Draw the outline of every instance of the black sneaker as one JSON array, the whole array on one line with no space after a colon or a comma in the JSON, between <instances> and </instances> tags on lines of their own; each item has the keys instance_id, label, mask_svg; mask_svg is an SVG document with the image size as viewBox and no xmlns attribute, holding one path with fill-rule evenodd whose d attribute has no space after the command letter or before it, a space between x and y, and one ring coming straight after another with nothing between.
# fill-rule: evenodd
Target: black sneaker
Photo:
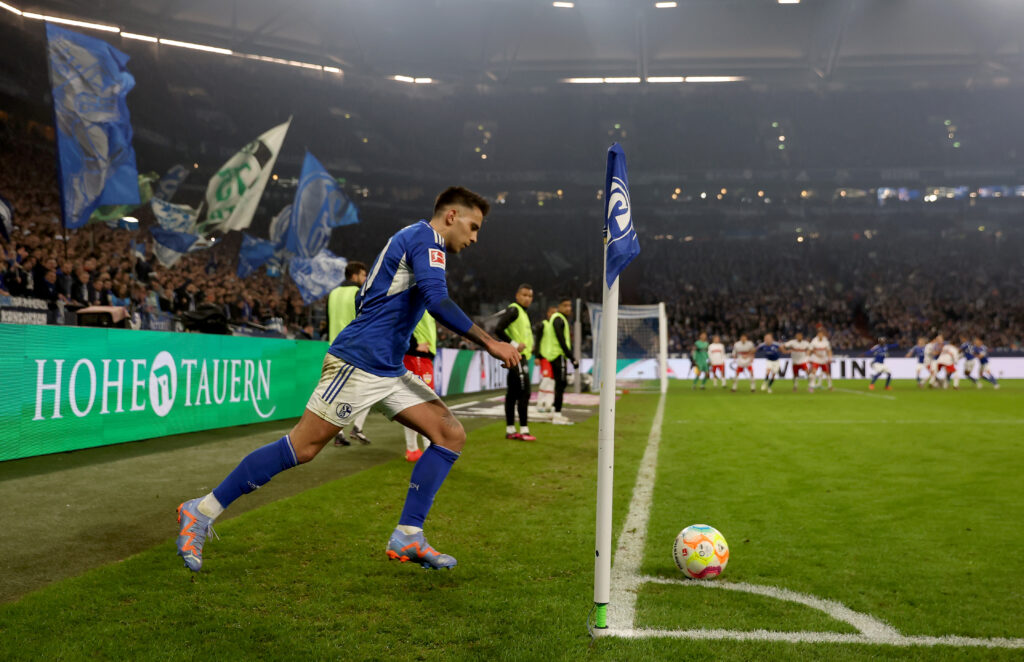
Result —
<instances>
[{"instance_id":1,"label":"black sneaker","mask_svg":"<svg viewBox=\"0 0 1024 662\"><path fill-rule=\"evenodd\" d=\"M337 435L335 436L334 441L334 446L351 446L351 442L348 441L345 436L343 431L339 431Z\"/></svg>"}]
</instances>

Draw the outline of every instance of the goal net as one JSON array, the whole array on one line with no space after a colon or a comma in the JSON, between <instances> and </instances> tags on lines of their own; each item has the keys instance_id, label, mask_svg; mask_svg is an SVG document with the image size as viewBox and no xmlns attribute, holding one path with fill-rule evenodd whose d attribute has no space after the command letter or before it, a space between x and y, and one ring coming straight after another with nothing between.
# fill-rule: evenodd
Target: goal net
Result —
<instances>
[{"instance_id":1,"label":"goal net","mask_svg":"<svg viewBox=\"0 0 1024 662\"><path fill-rule=\"evenodd\" d=\"M664 303L649 305L623 305L618 307L617 352L620 368L624 359L634 365L639 359L651 361L650 370L641 370L641 374L655 375L659 380L661 393L667 391L668 380L667 367L667 319ZM598 303L588 303L593 342L595 348L599 347L599 340L602 329L602 305ZM600 366L599 352L594 351L593 384L600 385Z\"/></svg>"}]
</instances>

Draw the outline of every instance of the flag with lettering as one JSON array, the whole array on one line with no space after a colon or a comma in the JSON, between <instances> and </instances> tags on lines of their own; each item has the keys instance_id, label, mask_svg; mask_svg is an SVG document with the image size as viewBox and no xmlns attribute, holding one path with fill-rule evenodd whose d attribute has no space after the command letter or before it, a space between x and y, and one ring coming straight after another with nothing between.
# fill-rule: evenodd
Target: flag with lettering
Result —
<instances>
[{"instance_id":1,"label":"flag with lettering","mask_svg":"<svg viewBox=\"0 0 1024 662\"><path fill-rule=\"evenodd\" d=\"M231 230L239 230L249 227L258 206L259 200L270 177L291 122L291 118L286 122L272 128L244 147L224 164L209 182L206 194L207 215L199 227L204 232L216 230L225 233Z\"/></svg>"},{"instance_id":2,"label":"flag with lettering","mask_svg":"<svg viewBox=\"0 0 1024 662\"><path fill-rule=\"evenodd\" d=\"M632 219L628 180L624 150L617 142L608 149L605 194L605 219L604 234L606 245L606 284L610 288L621 272L641 251Z\"/></svg>"},{"instance_id":3,"label":"flag with lettering","mask_svg":"<svg viewBox=\"0 0 1024 662\"><path fill-rule=\"evenodd\" d=\"M56 124L58 179L61 194L62 222L65 228L77 228L85 225L95 210L102 205L139 205L138 175L132 141L132 129L126 98L136 82L127 68L129 57L103 40L62 28L47 21L46 26L49 73Z\"/></svg>"}]
</instances>

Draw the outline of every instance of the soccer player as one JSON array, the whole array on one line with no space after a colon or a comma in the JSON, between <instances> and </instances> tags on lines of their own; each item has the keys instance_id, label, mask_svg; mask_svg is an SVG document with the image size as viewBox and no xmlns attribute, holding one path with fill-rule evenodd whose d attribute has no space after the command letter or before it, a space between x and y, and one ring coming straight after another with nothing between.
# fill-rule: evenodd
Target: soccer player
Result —
<instances>
[{"instance_id":1,"label":"soccer player","mask_svg":"<svg viewBox=\"0 0 1024 662\"><path fill-rule=\"evenodd\" d=\"M518 366L508 371L505 404L506 430L506 439L525 441L536 441L535 437L530 433L528 425L528 409L531 390L531 383L529 371L529 360L533 353L534 338L532 326L527 311L533 299L533 287L525 283L518 286L515 296L515 301L508 306L498 321L495 335L500 339L510 343L520 352L522 359ZM514 423L517 408L519 416L519 432L517 432Z\"/></svg>"},{"instance_id":2,"label":"soccer player","mask_svg":"<svg viewBox=\"0 0 1024 662\"><path fill-rule=\"evenodd\" d=\"M956 372L956 365L960 357L958 347L952 343L945 343L942 347L936 360L936 369L932 379L939 378L942 383L942 388L947 389L951 380L955 391L959 389L959 378Z\"/></svg>"},{"instance_id":3,"label":"soccer player","mask_svg":"<svg viewBox=\"0 0 1024 662\"><path fill-rule=\"evenodd\" d=\"M980 363L979 376L992 384L994 389L999 390L999 383L997 379L992 373L989 366L989 351L986 345L984 345L981 338L976 336L974 339L974 351Z\"/></svg>"},{"instance_id":4,"label":"soccer player","mask_svg":"<svg viewBox=\"0 0 1024 662\"><path fill-rule=\"evenodd\" d=\"M760 389L768 393L772 393L772 385L780 370L779 360L781 353L781 347L775 342L772 334L769 333L764 336L764 340L755 350L763 352L766 362L766 375Z\"/></svg>"},{"instance_id":5,"label":"soccer player","mask_svg":"<svg viewBox=\"0 0 1024 662\"><path fill-rule=\"evenodd\" d=\"M918 388L922 387L924 383L922 379L922 371L927 372L925 361L925 350L927 343L927 339L923 336L918 338L917 345L910 349L905 356L906 358L917 357L916 378Z\"/></svg>"},{"instance_id":6,"label":"soccer player","mask_svg":"<svg viewBox=\"0 0 1024 662\"><path fill-rule=\"evenodd\" d=\"M833 390L833 385L830 370L831 363L833 359L832 349L824 328L819 328L815 337L809 344L811 356L811 376L809 390L821 385L823 379L827 379L829 389Z\"/></svg>"},{"instance_id":7,"label":"soccer player","mask_svg":"<svg viewBox=\"0 0 1024 662\"><path fill-rule=\"evenodd\" d=\"M691 352L691 359L693 367L697 369L693 380L692 389L696 389L698 380L703 376L701 383L701 389L704 390L708 376L709 371L708 362L708 351L709 345L706 332L701 332Z\"/></svg>"},{"instance_id":8,"label":"soccer player","mask_svg":"<svg viewBox=\"0 0 1024 662\"><path fill-rule=\"evenodd\" d=\"M940 334L934 337L932 341L926 344L924 351L924 361L928 374L928 385L930 389L936 385L937 358L941 351L943 346L943 336Z\"/></svg>"},{"instance_id":9,"label":"soccer player","mask_svg":"<svg viewBox=\"0 0 1024 662\"><path fill-rule=\"evenodd\" d=\"M345 267L345 280L330 292L327 305L329 338L333 341L337 336L356 316L356 297L367 276L367 268L364 263L357 261L351 261ZM370 444L370 439L362 432L369 409L360 414L359 418L353 421L352 436L364 444ZM347 440L343 429L339 431L333 442L337 446L350 446L351 442Z\"/></svg>"},{"instance_id":10,"label":"soccer player","mask_svg":"<svg viewBox=\"0 0 1024 662\"><path fill-rule=\"evenodd\" d=\"M809 391L813 391L807 358L810 347L810 343L804 339L802 332L797 331L793 339L786 342L783 347L791 353L791 362L793 373L793 389L795 392L798 388L798 379L801 371L808 381L808 387Z\"/></svg>"},{"instance_id":11,"label":"soccer player","mask_svg":"<svg viewBox=\"0 0 1024 662\"><path fill-rule=\"evenodd\" d=\"M891 386L892 374L885 365L885 361L888 351L895 348L897 346L887 344L885 337L879 337L877 343L865 353L873 356L871 366L872 376L869 385L869 390L874 390L874 386L876 381L882 374L886 374L886 379L885 390L891 390Z\"/></svg>"},{"instance_id":12,"label":"soccer player","mask_svg":"<svg viewBox=\"0 0 1024 662\"><path fill-rule=\"evenodd\" d=\"M739 378L746 372L748 374L750 383L750 391L755 392L754 376L752 364L754 360L756 349L755 345L749 340L747 334L741 334L740 339L734 344L732 352L733 357L736 362L736 371L731 391L736 392Z\"/></svg>"},{"instance_id":13,"label":"soccer player","mask_svg":"<svg viewBox=\"0 0 1024 662\"><path fill-rule=\"evenodd\" d=\"M450 187L438 195L430 221L422 220L395 233L375 261L356 301L358 314L330 345L319 381L301 417L289 434L250 453L211 493L182 503L178 508L179 533L176 550L190 570L199 571L203 562L203 546L215 520L235 499L269 482L274 475L309 461L344 427L364 410L376 405L390 418L426 436L432 442L413 469L403 511L387 545L387 557L405 562L411 560L427 568L451 568L457 564L452 556L440 553L428 544L422 528L436 494L463 449L467 435L459 421L431 389L404 367L402 360L414 328L425 309L446 326L478 344L508 368L517 366L521 358L514 346L494 339L476 324L448 297L445 273L447 252L457 253L475 243L490 205L483 197L463 187Z\"/></svg>"},{"instance_id":14,"label":"soccer player","mask_svg":"<svg viewBox=\"0 0 1024 662\"><path fill-rule=\"evenodd\" d=\"M561 299L556 311L551 317L549 326L545 327L540 346L541 356L551 363L555 384L552 423L562 425L570 425L574 423L561 413L564 394L567 384L567 363L571 362L578 370L578 365L571 351L570 329L568 319L572 313L572 300L566 297Z\"/></svg>"},{"instance_id":15,"label":"soccer player","mask_svg":"<svg viewBox=\"0 0 1024 662\"><path fill-rule=\"evenodd\" d=\"M436 345L437 341L436 322L429 312L424 311L423 315L414 330L403 360L405 367L414 375L418 377L429 387L434 391L434 369L433 360L436 355ZM406 452L405 456L407 461L415 463L419 460L423 452L419 449L418 440L418 433L413 429L405 427ZM430 440L424 435L424 451L430 444Z\"/></svg>"},{"instance_id":16,"label":"soccer player","mask_svg":"<svg viewBox=\"0 0 1024 662\"><path fill-rule=\"evenodd\" d=\"M980 389L982 384L973 376L976 360L974 351L974 347L967 335L961 333L960 338L961 343L959 347L960 352L964 359L963 368L963 375Z\"/></svg>"},{"instance_id":17,"label":"soccer player","mask_svg":"<svg viewBox=\"0 0 1024 662\"><path fill-rule=\"evenodd\" d=\"M713 385L717 386L720 380L722 388L726 388L727 382L725 372L726 352L725 347L722 343L719 335L713 335L711 344L708 347L708 354L710 366L710 372Z\"/></svg>"}]
</instances>

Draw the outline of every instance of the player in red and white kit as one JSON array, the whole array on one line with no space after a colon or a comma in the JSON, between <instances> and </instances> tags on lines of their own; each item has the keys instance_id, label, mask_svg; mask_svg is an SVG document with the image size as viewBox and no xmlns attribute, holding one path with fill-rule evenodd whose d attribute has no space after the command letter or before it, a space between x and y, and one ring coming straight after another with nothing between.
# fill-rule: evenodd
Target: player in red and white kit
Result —
<instances>
[{"instance_id":1,"label":"player in red and white kit","mask_svg":"<svg viewBox=\"0 0 1024 662\"><path fill-rule=\"evenodd\" d=\"M710 373L713 385L719 385L719 380L722 387L726 387L727 383L725 374L726 352L725 347L722 343L719 335L712 335L712 342L708 348L708 352L710 368Z\"/></svg>"},{"instance_id":2,"label":"player in red and white kit","mask_svg":"<svg viewBox=\"0 0 1024 662\"><path fill-rule=\"evenodd\" d=\"M959 348L953 343L946 343L942 347L936 360L935 373L932 379L938 379L942 384L942 388L946 390L951 380L954 389L958 389L960 379L956 371L956 365L960 358Z\"/></svg>"},{"instance_id":3,"label":"player in red and white kit","mask_svg":"<svg viewBox=\"0 0 1024 662\"><path fill-rule=\"evenodd\" d=\"M829 390L833 389L830 367L833 357L831 345L823 328L819 328L815 338L809 342L810 358L810 367L809 390L813 391L814 388L821 385L823 379L827 379Z\"/></svg>"},{"instance_id":4,"label":"player in red and white kit","mask_svg":"<svg viewBox=\"0 0 1024 662\"><path fill-rule=\"evenodd\" d=\"M736 364L736 371L731 390L736 393L739 378L746 372L750 381L750 391L755 392L753 365L756 349L754 343L749 340L746 334L742 334L739 341L734 344L732 351L732 356Z\"/></svg>"},{"instance_id":5,"label":"player in red and white kit","mask_svg":"<svg viewBox=\"0 0 1024 662\"><path fill-rule=\"evenodd\" d=\"M925 345L924 354L924 362L928 371L928 385L930 389L937 385L937 359L944 345L944 340L942 334L935 336L931 342Z\"/></svg>"},{"instance_id":6,"label":"player in red and white kit","mask_svg":"<svg viewBox=\"0 0 1024 662\"><path fill-rule=\"evenodd\" d=\"M808 381L808 387L809 391L813 391L808 361L808 353L810 349L810 343L804 339L802 332L796 332L794 338L784 343L783 347L791 356L791 365L793 373L793 390L796 391L798 387L798 379L801 372Z\"/></svg>"}]
</instances>

